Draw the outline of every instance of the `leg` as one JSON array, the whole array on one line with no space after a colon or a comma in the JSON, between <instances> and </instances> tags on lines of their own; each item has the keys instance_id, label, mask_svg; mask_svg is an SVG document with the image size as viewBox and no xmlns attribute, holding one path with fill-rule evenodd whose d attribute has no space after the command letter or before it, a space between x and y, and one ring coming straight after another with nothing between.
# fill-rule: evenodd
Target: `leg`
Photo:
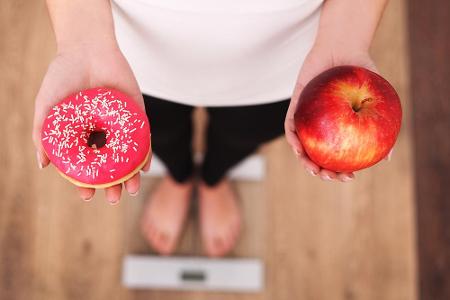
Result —
<instances>
[{"instance_id":1,"label":"leg","mask_svg":"<svg viewBox=\"0 0 450 300\"><path fill-rule=\"evenodd\" d=\"M199 187L200 222L205 249L210 256L222 256L231 250L235 245L240 229L240 215L236 196L232 189L230 184L224 177L228 170L257 149L260 145L284 134L284 119L290 102L287 100L269 104L250 106L234 107L208 108L210 120L207 137L207 151L202 169L202 181Z\"/></svg>"},{"instance_id":2,"label":"leg","mask_svg":"<svg viewBox=\"0 0 450 300\"><path fill-rule=\"evenodd\" d=\"M142 233L151 246L160 253L167 255L174 251L185 221L191 197L192 187L192 182L191 178L193 169L191 143L192 128L191 119L192 107L175 103L149 96L144 95L146 110L149 116L152 134L152 147L154 152L165 164L169 172L150 195L144 210L141 222Z\"/></svg>"},{"instance_id":3,"label":"leg","mask_svg":"<svg viewBox=\"0 0 450 300\"><path fill-rule=\"evenodd\" d=\"M219 182L230 168L234 166L256 150L259 146L276 138L284 134L284 121L289 104L288 100L273 103L248 106L230 107L208 108L210 119L207 136L207 150L202 170L202 177L205 183L212 186Z\"/></svg>"},{"instance_id":4,"label":"leg","mask_svg":"<svg viewBox=\"0 0 450 300\"><path fill-rule=\"evenodd\" d=\"M192 115L193 107L168 101L150 96L144 95L145 106L151 126L152 137L151 138L153 152L160 158L167 168L172 178L179 183L185 181L192 176L193 167L191 141L192 135Z\"/></svg>"}]
</instances>

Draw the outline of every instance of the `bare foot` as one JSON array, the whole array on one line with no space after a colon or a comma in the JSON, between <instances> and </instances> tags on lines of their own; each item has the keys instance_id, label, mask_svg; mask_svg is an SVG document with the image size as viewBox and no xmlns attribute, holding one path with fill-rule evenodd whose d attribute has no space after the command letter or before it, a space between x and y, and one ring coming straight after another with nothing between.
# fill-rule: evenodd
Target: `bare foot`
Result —
<instances>
[{"instance_id":1,"label":"bare foot","mask_svg":"<svg viewBox=\"0 0 450 300\"><path fill-rule=\"evenodd\" d=\"M240 211L237 202L237 197L231 187L229 181L225 179L213 187L210 187L203 183L199 184L199 212L201 233L205 251L207 255L215 257L224 255L234 248L240 232L241 220Z\"/></svg>"},{"instance_id":2,"label":"bare foot","mask_svg":"<svg viewBox=\"0 0 450 300\"><path fill-rule=\"evenodd\" d=\"M193 185L192 181L181 184L173 180L170 176L165 176L151 195L146 204L141 221L141 229L145 238L154 249L161 254L165 255L169 255L174 252L186 218L189 207Z\"/></svg>"}]
</instances>

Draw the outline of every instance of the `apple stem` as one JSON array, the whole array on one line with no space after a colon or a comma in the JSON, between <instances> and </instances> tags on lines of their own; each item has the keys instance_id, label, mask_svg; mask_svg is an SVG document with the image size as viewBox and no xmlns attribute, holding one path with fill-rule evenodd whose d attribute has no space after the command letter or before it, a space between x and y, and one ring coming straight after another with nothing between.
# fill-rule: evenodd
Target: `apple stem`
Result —
<instances>
[{"instance_id":1,"label":"apple stem","mask_svg":"<svg viewBox=\"0 0 450 300\"><path fill-rule=\"evenodd\" d=\"M373 100L374 99L370 98L371 97L363 99L359 104L358 102L353 105L352 106L353 110L356 112L358 112L362 107L362 106L365 102L369 102Z\"/></svg>"},{"instance_id":2,"label":"apple stem","mask_svg":"<svg viewBox=\"0 0 450 300\"><path fill-rule=\"evenodd\" d=\"M373 100L373 99L369 97L370 98L365 98L365 99L361 101L361 105L366 102L369 102Z\"/></svg>"}]
</instances>

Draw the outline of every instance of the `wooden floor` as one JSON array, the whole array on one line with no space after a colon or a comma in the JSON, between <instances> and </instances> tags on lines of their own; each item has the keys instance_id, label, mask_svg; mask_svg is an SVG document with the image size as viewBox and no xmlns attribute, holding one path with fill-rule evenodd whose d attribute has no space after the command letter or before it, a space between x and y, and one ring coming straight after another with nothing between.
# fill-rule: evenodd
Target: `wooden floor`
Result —
<instances>
[{"instance_id":1,"label":"wooden floor","mask_svg":"<svg viewBox=\"0 0 450 300\"><path fill-rule=\"evenodd\" d=\"M54 54L55 47L44 1L6 0L0 2L0 135L3 139L0 149L0 299L53 300L153 299L157 300L194 299L268 299L313 299L416 300L416 250L413 191L414 169L412 164L408 56L406 37L405 0L391 0L373 45L373 56L381 72L398 89L404 108L404 123L392 160L357 174L357 181L344 184L323 182L305 174L283 139L275 141L262 150L268 161L268 176L263 183L237 183L245 216L245 234L233 255L261 257L267 266L266 287L264 293L244 295L196 292L187 293L154 291L138 292L124 289L119 282L121 257L128 252L148 252L135 226L144 197L156 182L146 182L139 200L125 197L120 205L112 207L104 202L100 193L91 203L80 202L70 185L51 168L42 171L38 170L30 137L34 98L47 65ZM193 220L189 225L180 250L181 254L201 254L196 224Z\"/></svg>"},{"instance_id":2,"label":"wooden floor","mask_svg":"<svg viewBox=\"0 0 450 300\"><path fill-rule=\"evenodd\" d=\"M418 178L415 190L417 212L418 236L418 252L420 276L420 299L450 299L450 147L450 140L449 136L450 128L450 62L449 58L450 48L450 2L446 0L435 0L427 1L425 6L422 0L411 0L409 6L409 19L415 21L410 23L409 30L410 43L411 79L415 84L411 86L412 94L414 118L414 125L415 173Z\"/></svg>"}]
</instances>

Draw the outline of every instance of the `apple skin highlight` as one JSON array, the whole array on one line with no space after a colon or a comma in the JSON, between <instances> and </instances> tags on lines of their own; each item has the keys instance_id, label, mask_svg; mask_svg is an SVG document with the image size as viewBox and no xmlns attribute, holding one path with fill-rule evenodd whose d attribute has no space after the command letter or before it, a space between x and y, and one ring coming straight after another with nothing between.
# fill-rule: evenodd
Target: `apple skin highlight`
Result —
<instances>
[{"instance_id":1,"label":"apple skin highlight","mask_svg":"<svg viewBox=\"0 0 450 300\"><path fill-rule=\"evenodd\" d=\"M301 143L310 159L320 167L337 172L351 172L370 167L386 157L394 145L400 130L402 117L402 110L399 98L394 88L381 76L364 68L353 66L339 66L328 70L320 74L308 83L300 95L299 104L294 116L297 134Z\"/></svg>"}]
</instances>

